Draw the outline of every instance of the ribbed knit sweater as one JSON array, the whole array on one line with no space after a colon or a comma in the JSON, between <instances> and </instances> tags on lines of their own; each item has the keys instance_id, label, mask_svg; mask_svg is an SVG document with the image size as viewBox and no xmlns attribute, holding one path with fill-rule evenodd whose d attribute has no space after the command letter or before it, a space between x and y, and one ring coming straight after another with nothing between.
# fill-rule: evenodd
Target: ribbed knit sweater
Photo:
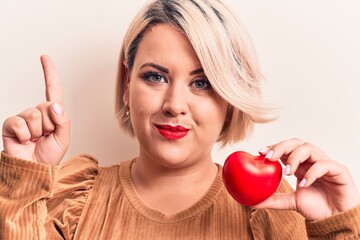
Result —
<instances>
[{"instance_id":1,"label":"ribbed knit sweater","mask_svg":"<svg viewBox=\"0 0 360 240\"><path fill-rule=\"evenodd\" d=\"M86 155L77 156L57 167L34 163L14 158L2 153L0 163L0 239L18 240L41 239L55 240L60 239L149 239L192 239L196 240L205 239L309 239L360 239L360 206L328 218L316 221L306 221L297 212L263 209L256 210L241 205L234 201L224 187L221 174L222 170L220 164L216 178L206 193L197 203L185 210L169 216L152 209L143 203L136 191L130 174L131 160L122 162L118 165L107 167L98 167L97 161L90 156ZM288 183L284 179L277 191L282 192L292 191Z\"/></svg>"}]
</instances>

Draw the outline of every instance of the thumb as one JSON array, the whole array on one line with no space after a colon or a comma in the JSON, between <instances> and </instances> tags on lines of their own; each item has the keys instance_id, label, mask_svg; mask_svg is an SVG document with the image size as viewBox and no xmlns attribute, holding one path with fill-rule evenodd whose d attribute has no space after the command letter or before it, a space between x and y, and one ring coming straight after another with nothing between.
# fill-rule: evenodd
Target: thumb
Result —
<instances>
[{"instance_id":1,"label":"thumb","mask_svg":"<svg viewBox=\"0 0 360 240\"><path fill-rule=\"evenodd\" d=\"M274 193L274 194L262 202L250 207L257 209L267 208L271 209L286 210L295 210L296 208L295 193Z\"/></svg>"},{"instance_id":2,"label":"thumb","mask_svg":"<svg viewBox=\"0 0 360 240\"><path fill-rule=\"evenodd\" d=\"M62 149L63 147L64 151L68 147L70 140L70 120L68 116L63 110L63 106L56 102L52 104L51 103L50 117L55 127L55 129L53 133L55 139Z\"/></svg>"},{"instance_id":3,"label":"thumb","mask_svg":"<svg viewBox=\"0 0 360 240\"><path fill-rule=\"evenodd\" d=\"M56 103L53 103L51 107L52 107L53 112L58 116L61 116L63 114L63 110L61 105L55 102Z\"/></svg>"}]
</instances>

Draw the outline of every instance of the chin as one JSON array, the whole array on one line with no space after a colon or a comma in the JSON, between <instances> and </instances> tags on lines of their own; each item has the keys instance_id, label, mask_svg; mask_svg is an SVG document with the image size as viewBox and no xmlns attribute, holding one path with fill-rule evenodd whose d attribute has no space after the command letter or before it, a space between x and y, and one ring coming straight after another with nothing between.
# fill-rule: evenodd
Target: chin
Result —
<instances>
[{"instance_id":1,"label":"chin","mask_svg":"<svg viewBox=\"0 0 360 240\"><path fill-rule=\"evenodd\" d=\"M183 167L190 164L191 162L191 154L185 150L186 151L183 150L187 148L184 148L171 146L169 147L165 147L165 149L151 149L150 153L155 161L159 164L167 168L178 168ZM156 152L153 151L155 150Z\"/></svg>"},{"instance_id":2,"label":"chin","mask_svg":"<svg viewBox=\"0 0 360 240\"><path fill-rule=\"evenodd\" d=\"M187 167L193 164L203 158L207 158L206 151L204 151L198 147L195 148L194 146L199 146L198 142L191 138L189 135L182 139L171 141L172 140L167 140L157 134L153 134L150 138L143 138L139 139L140 148L140 152L144 153L144 157L151 160L154 164L158 164L166 168L171 168L173 169ZM148 140L151 139L151 141Z\"/></svg>"},{"instance_id":3,"label":"chin","mask_svg":"<svg viewBox=\"0 0 360 240\"><path fill-rule=\"evenodd\" d=\"M163 153L160 157L159 155L158 161L164 166L170 168L177 168L182 167L186 165L188 165L190 160L188 156L184 156L181 154L175 154L168 153L164 154Z\"/></svg>"}]
</instances>

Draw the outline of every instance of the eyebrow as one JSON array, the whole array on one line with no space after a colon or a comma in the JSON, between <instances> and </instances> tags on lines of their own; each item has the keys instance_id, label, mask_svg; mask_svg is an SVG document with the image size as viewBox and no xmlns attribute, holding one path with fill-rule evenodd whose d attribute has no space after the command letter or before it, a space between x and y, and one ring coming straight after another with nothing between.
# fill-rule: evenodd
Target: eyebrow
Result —
<instances>
[{"instance_id":1,"label":"eyebrow","mask_svg":"<svg viewBox=\"0 0 360 240\"><path fill-rule=\"evenodd\" d=\"M158 70L163 72L165 73L169 73L169 69L166 68L157 64L153 63L147 63L143 64L140 68L140 69L145 67L148 66L158 69Z\"/></svg>"},{"instance_id":2,"label":"eyebrow","mask_svg":"<svg viewBox=\"0 0 360 240\"><path fill-rule=\"evenodd\" d=\"M140 69L145 67L148 66L155 68L162 72L167 73L171 72L166 68L157 64L153 63L146 63L144 64L140 67ZM204 71L203 68L199 68L195 70L194 70L189 73L189 75L195 75L201 73L205 72Z\"/></svg>"},{"instance_id":3,"label":"eyebrow","mask_svg":"<svg viewBox=\"0 0 360 240\"><path fill-rule=\"evenodd\" d=\"M201 73L205 72L204 71L203 68L199 68L199 69L194 70L189 73L189 75L195 75Z\"/></svg>"}]
</instances>

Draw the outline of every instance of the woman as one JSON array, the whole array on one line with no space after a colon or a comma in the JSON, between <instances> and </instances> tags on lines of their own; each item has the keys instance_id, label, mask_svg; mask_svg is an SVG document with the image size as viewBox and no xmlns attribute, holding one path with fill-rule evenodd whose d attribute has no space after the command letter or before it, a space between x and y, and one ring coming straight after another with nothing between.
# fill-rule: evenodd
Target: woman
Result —
<instances>
[{"instance_id":1,"label":"woman","mask_svg":"<svg viewBox=\"0 0 360 240\"><path fill-rule=\"evenodd\" d=\"M359 204L360 200L359 194L348 170L328 157L319 149L298 139L290 139L267 147L259 152L270 161L281 159L285 166L285 174L295 174L299 181L298 189L294 193L284 179L275 195L251 208L236 203L225 190L222 181L221 166L213 164L210 152L216 141L224 145L245 138L255 123L272 120L267 114L271 110L260 101L260 82L261 78L251 46L237 19L221 1L207 1L199 0L185 1L157 0L145 7L134 20L126 35L121 52L117 91L116 110L121 126L139 140L140 153L138 157L108 168L99 168L95 159L87 155L81 155L59 165L69 144L70 121L63 109L61 88L54 65L46 55L41 57L46 83L46 102L7 119L3 126L4 150L1 155L0 170L2 182L0 204L1 237L7 239L262 239L355 238L360 236Z\"/></svg>"}]
</instances>

